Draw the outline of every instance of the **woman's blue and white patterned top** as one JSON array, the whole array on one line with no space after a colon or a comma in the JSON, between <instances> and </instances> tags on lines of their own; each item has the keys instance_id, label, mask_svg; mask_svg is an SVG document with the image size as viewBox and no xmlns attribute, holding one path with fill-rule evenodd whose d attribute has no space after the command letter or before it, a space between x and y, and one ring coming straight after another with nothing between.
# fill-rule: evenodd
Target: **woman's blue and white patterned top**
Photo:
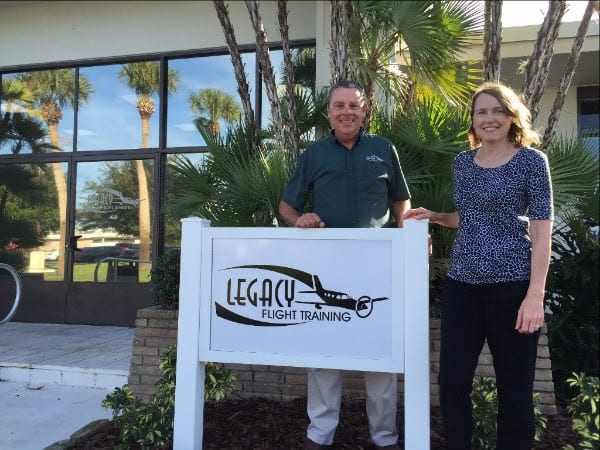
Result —
<instances>
[{"instance_id":1,"label":"woman's blue and white patterned top","mask_svg":"<svg viewBox=\"0 0 600 450\"><path fill-rule=\"evenodd\" d=\"M455 280L473 284L508 282L529 279L531 262L531 243L529 235L529 220L553 220L552 188L547 156L538 150L523 147L519 150L510 161L500 167L484 168L477 165L474 160L476 149L462 152L455 157L452 166L454 181L454 199L459 218L459 226L451 254L451 260L448 276Z\"/></svg>"}]
</instances>

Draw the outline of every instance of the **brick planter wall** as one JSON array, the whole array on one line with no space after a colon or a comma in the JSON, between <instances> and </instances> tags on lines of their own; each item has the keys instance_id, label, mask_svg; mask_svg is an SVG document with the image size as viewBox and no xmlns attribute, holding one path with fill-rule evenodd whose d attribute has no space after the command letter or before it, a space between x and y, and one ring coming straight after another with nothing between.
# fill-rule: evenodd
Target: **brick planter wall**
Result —
<instances>
[{"instance_id":1,"label":"brick planter wall","mask_svg":"<svg viewBox=\"0 0 600 450\"><path fill-rule=\"evenodd\" d=\"M169 346L177 343L177 325L178 311L166 310L156 307L151 307L138 310L136 318L131 360L128 380L128 384L136 398L143 402L148 403L152 395L157 392L156 384L162 374L159 368L160 357L164 354Z\"/></svg>"},{"instance_id":2,"label":"brick planter wall","mask_svg":"<svg viewBox=\"0 0 600 450\"><path fill-rule=\"evenodd\" d=\"M130 370L129 385L135 396L146 403L156 391L156 383L161 375L158 365L159 359L169 345L177 343L177 311L165 311L155 307L138 310ZM236 364L227 364L224 366L236 376L236 389L230 396L237 398L245 398L257 396L280 400L288 400L306 395L306 368ZM538 406L544 415L556 415L556 407L545 325L538 346L537 364L534 388L541 398ZM431 406L439 406L439 387L437 381L439 351L440 345L440 319L431 318L430 323L430 357L431 363L430 378ZM343 394L352 399L359 399L365 396L363 377L361 371L345 371L344 376ZM494 377L494 371L488 347L485 345L479 360L476 375ZM403 375L399 374L399 400L402 401L403 389Z\"/></svg>"}]
</instances>

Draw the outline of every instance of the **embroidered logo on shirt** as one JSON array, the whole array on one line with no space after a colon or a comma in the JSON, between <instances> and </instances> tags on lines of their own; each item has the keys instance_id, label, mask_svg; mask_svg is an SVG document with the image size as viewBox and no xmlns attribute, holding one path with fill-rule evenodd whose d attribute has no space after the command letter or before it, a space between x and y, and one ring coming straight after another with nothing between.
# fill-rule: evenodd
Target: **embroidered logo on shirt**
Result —
<instances>
[{"instance_id":1,"label":"embroidered logo on shirt","mask_svg":"<svg viewBox=\"0 0 600 450\"><path fill-rule=\"evenodd\" d=\"M366 158L367 161L380 163L383 162L383 159L376 155L369 155L370 156L366 156L365 160Z\"/></svg>"}]
</instances>

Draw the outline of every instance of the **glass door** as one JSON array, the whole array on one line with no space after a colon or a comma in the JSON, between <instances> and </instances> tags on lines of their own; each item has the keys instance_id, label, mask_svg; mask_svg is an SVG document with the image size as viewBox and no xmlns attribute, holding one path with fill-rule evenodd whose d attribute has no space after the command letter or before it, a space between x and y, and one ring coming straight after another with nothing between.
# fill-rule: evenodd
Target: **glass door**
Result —
<instances>
[{"instance_id":1,"label":"glass door","mask_svg":"<svg viewBox=\"0 0 600 450\"><path fill-rule=\"evenodd\" d=\"M153 160L130 160L98 161L77 161L73 215L69 238L70 262L70 281L68 291L67 308L69 321L94 324L133 325L137 309L152 305L149 283L150 279L153 233Z\"/></svg>"}]
</instances>

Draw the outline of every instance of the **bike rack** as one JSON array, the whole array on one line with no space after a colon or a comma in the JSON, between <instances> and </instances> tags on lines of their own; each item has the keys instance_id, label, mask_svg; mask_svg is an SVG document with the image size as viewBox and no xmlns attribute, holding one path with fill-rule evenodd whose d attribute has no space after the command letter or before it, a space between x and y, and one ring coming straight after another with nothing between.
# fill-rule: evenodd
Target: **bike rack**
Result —
<instances>
[{"instance_id":1,"label":"bike rack","mask_svg":"<svg viewBox=\"0 0 600 450\"><path fill-rule=\"evenodd\" d=\"M130 258L116 257L105 257L98 261L95 268L94 273L94 282L98 282L98 273L100 265L105 262L109 262L111 265L114 261L115 267L113 274L113 282L119 281L117 279L117 273L118 271L117 266L119 262L140 263L152 263L148 260L142 260ZM108 279L105 281L109 281Z\"/></svg>"},{"instance_id":2,"label":"bike rack","mask_svg":"<svg viewBox=\"0 0 600 450\"><path fill-rule=\"evenodd\" d=\"M15 282L16 286L16 293L13 305L11 309L6 317L0 320L0 325L8 322L12 319L16 312L18 308L20 300L22 287L22 282L19 273L11 266L7 264L0 263L0 269L4 269L11 275Z\"/></svg>"}]
</instances>

